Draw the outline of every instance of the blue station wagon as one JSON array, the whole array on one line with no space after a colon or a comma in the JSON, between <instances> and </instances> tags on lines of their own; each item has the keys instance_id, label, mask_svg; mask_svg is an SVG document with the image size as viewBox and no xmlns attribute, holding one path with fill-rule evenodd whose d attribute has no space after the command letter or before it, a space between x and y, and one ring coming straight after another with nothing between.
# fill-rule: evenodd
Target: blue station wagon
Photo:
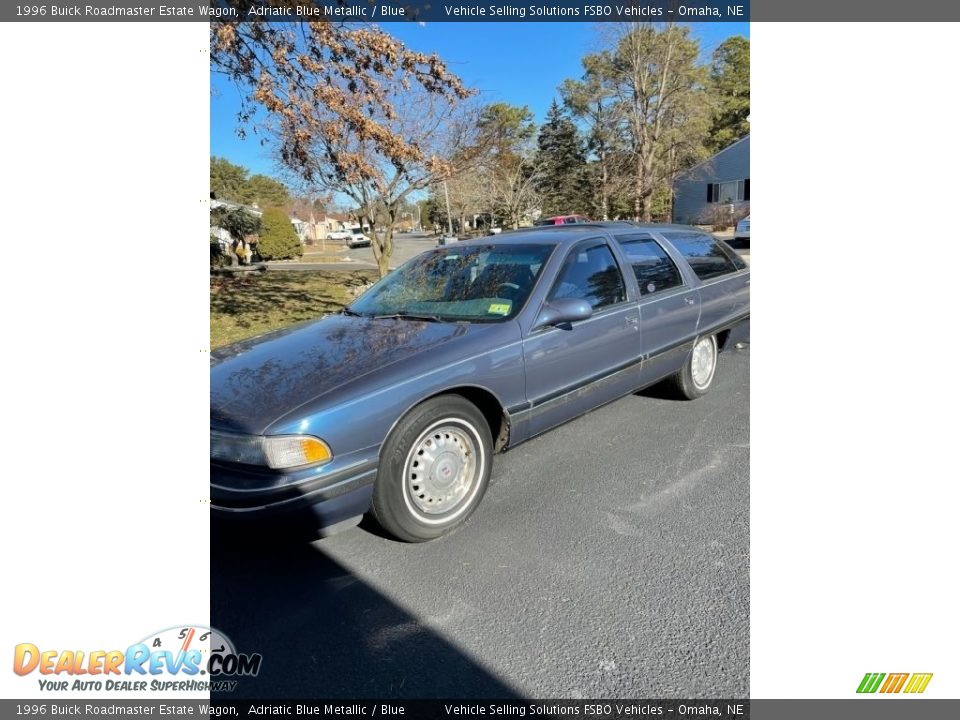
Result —
<instances>
[{"instance_id":1,"label":"blue station wagon","mask_svg":"<svg viewBox=\"0 0 960 720\"><path fill-rule=\"evenodd\" d=\"M406 541L426 541L451 531L467 519L484 496L495 455L613 400L669 378L681 396L692 400L708 392L714 382L718 352L749 337L749 268L727 245L693 227L612 222L536 228L441 247L417 256L373 286L343 312L216 350L211 369L211 503L217 519L291 524L298 520L326 533L371 514L389 534Z\"/></svg>"}]
</instances>

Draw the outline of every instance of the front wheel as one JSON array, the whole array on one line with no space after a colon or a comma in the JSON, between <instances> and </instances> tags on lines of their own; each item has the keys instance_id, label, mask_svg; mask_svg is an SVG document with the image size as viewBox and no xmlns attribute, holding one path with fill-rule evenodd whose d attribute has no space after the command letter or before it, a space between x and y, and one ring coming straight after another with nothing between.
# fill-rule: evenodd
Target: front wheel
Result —
<instances>
[{"instance_id":1,"label":"front wheel","mask_svg":"<svg viewBox=\"0 0 960 720\"><path fill-rule=\"evenodd\" d=\"M715 376L718 356L718 347L715 335L698 338L682 369L678 371L673 378L673 382L680 394L687 399L696 399L706 394L710 390Z\"/></svg>"},{"instance_id":2,"label":"front wheel","mask_svg":"<svg viewBox=\"0 0 960 720\"><path fill-rule=\"evenodd\" d=\"M384 444L373 495L373 515L384 529L399 539L411 542L420 542L440 537L464 522L479 504L486 489L491 471L492 445L491 433L483 414L471 403L461 396L449 395L428 400L410 411L397 425Z\"/></svg>"}]
</instances>

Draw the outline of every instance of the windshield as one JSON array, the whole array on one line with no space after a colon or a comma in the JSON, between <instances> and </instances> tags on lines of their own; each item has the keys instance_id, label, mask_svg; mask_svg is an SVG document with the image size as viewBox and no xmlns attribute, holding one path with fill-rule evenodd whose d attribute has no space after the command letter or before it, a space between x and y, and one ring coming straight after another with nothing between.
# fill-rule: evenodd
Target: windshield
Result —
<instances>
[{"instance_id":1,"label":"windshield","mask_svg":"<svg viewBox=\"0 0 960 720\"><path fill-rule=\"evenodd\" d=\"M348 308L348 312L371 316L411 316L442 320L500 321L512 318L521 310L532 290L545 262L555 246L551 245L498 244L436 249L414 258L376 284Z\"/></svg>"}]
</instances>

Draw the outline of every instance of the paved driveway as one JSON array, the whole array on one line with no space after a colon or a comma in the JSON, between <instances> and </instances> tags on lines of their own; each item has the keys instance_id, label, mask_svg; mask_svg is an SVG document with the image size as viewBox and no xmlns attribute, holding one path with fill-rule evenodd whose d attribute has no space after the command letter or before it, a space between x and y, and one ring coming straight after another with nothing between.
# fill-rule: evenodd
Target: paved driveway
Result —
<instances>
[{"instance_id":1,"label":"paved driveway","mask_svg":"<svg viewBox=\"0 0 960 720\"><path fill-rule=\"evenodd\" d=\"M491 485L481 506L465 527L448 537L421 546L394 542L363 526L312 544L273 544L251 534L251 548L215 546L212 561L212 624L228 633L240 650L262 652L265 660L259 678L243 681L236 694L249 697L588 697L744 697L749 687L749 350L722 354L716 385L709 395L693 403L668 399L655 390L625 398L498 457Z\"/></svg>"}]
</instances>

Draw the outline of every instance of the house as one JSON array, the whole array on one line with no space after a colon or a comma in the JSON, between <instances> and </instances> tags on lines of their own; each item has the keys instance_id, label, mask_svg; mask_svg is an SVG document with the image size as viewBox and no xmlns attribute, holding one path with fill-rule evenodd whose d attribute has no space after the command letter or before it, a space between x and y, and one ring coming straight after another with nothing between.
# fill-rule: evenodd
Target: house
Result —
<instances>
[{"instance_id":1,"label":"house","mask_svg":"<svg viewBox=\"0 0 960 720\"><path fill-rule=\"evenodd\" d=\"M747 210L750 198L750 136L748 135L677 176L673 184L673 222L692 224L713 224L719 212L728 213L733 217L739 217Z\"/></svg>"},{"instance_id":2,"label":"house","mask_svg":"<svg viewBox=\"0 0 960 720\"><path fill-rule=\"evenodd\" d=\"M315 226L317 230L315 237L316 240L324 240L332 233L347 230L356 223L346 214L336 213L326 213L318 218Z\"/></svg>"},{"instance_id":3,"label":"house","mask_svg":"<svg viewBox=\"0 0 960 720\"><path fill-rule=\"evenodd\" d=\"M211 192L210 209L212 211L218 208L241 209L257 217L262 217L263 211L256 205L248 205L216 199ZM312 228L310 222L304 221L296 217L290 216L290 222L302 244L314 238L316 233ZM230 245L234 241L228 232L222 228L212 225L210 229L211 236L216 237L222 246Z\"/></svg>"},{"instance_id":4,"label":"house","mask_svg":"<svg viewBox=\"0 0 960 720\"><path fill-rule=\"evenodd\" d=\"M210 209L212 211L218 208L236 209L241 208L247 212L257 217L262 217L262 212L256 205L250 206L240 204L228 201L217 200L211 192ZM210 230L210 236L216 238L224 252L233 244L234 240L228 231L218 226L211 225Z\"/></svg>"},{"instance_id":5,"label":"house","mask_svg":"<svg viewBox=\"0 0 960 720\"><path fill-rule=\"evenodd\" d=\"M290 221L302 245L312 238L309 237L310 229L310 224L291 215Z\"/></svg>"},{"instance_id":6,"label":"house","mask_svg":"<svg viewBox=\"0 0 960 720\"><path fill-rule=\"evenodd\" d=\"M262 216L262 210L256 205L245 205L229 201L219 200L213 197L211 192L210 207L212 211L220 207L231 208L229 209L241 208L253 214L258 217Z\"/></svg>"},{"instance_id":7,"label":"house","mask_svg":"<svg viewBox=\"0 0 960 720\"><path fill-rule=\"evenodd\" d=\"M311 212L307 221L291 216L291 221L302 243L312 245L330 238L332 233L339 233L359 225L347 215L338 213L328 213L316 214Z\"/></svg>"}]
</instances>

